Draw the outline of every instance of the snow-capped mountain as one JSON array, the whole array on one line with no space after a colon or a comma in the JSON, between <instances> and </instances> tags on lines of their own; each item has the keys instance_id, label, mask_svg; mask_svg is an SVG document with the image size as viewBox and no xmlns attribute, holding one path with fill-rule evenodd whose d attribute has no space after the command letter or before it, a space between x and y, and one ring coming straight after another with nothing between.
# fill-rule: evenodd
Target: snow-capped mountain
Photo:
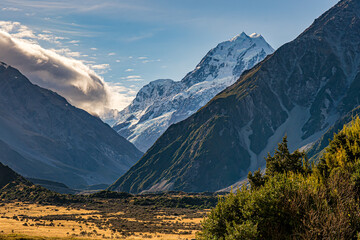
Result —
<instances>
[{"instance_id":1,"label":"snow-capped mountain","mask_svg":"<svg viewBox=\"0 0 360 240\"><path fill-rule=\"evenodd\" d=\"M210 192L225 188L233 184L237 185L243 181L249 172L265 166L265 158L268 152L272 153L286 133L290 151L300 148L305 149L310 148L310 158L326 147L327 141L337 129L354 116L360 113L360 4L360 0L342 0L320 17L295 40L282 46L273 54L250 70L245 72L235 84L220 93L196 113L185 120L169 127L166 131L132 168L109 188L110 190L125 191L135 193L165 191Z\"/></svg>"},{"instance_id":2,"label":"snow-capped mountain","mask_svg":"<svg viewBox=\"0 0 360 240\"><path fill-rule=\"evenodd\" d=\"M119 134L127 139L140 149L145 152L171 124L176 123L185 119L205 105L212 98L221 91L235 82L245 70L248 70L261 61L268 55L275 51L265 40L261 35L254 33L249 36L242 32L241 34L228 41L223 42L213 49L209 51L193 71L189 73L180 81L175 81L168 79L162 79L151 82L140 90L136 97L130 105L118 114L114 128Z\"/></svg>"}]
</instances>

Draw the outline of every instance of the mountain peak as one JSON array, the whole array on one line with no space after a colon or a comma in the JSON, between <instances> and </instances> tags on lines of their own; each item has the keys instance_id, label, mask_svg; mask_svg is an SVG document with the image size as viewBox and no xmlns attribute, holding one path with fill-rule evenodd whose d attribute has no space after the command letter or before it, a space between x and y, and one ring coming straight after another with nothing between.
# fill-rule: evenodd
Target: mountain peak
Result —
<instances>
[{"instance_id":1,"label":"mountain peak","mask_svg":"<svg viewBox=\"0 0 360 240\"><path fill-rule=\"evenodd\" d=\"M252 34L248 36L251 38L258 38L262 37L262 35L257 33L252 33Z\"/></svg>"},{"instance_id":2,"label":"mountain peak","mask_svg":"<svg viewBox=\"0 0 360 240\"><path fill-rule=\"evenodd\" d=\"M241 33L237 35L231 39L230 38L230 42L234 42L234 41L247 39L250 37L244 32Z\"/></svg>"},{"instance_id":3,"label":"mountain peak","mask_svg":"<svg viewBox=\"0 0 360 240\"><path fill-rule=\"evenodd\" d=\"M141 151L146 151L169 126L186 118L203 106L213 97L218 93L236 81L240 76L243 71L248 69L264 59L267 55L273 53L273 48L262 38L252 38L243 32L232 39L220 43L214 48L210 50L193 71L189 72L180 82L165 79L153 81L141 88L133 102L116 116L116 123L114 127L120 135L125 137L136 145Z\"/></svg>"}]
</instances>

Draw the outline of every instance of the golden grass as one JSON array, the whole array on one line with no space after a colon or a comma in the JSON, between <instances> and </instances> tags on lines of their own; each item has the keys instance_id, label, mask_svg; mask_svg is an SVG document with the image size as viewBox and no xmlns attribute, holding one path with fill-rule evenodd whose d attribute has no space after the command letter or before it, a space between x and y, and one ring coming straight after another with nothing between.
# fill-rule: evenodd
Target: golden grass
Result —
<instances>
[{"instance_id":1,"label":"golden grass","mask_svg":"<svg viewBox=\"0 0 360 240\"><path fill-rule=\"evenodd\" d=\"M72 240L70 239L82 240L79 238L75 238L69 237L65 238L49 237L37 237L25 235L19 234L0 234L0 240L61 240L65 239Z\"/></svg>"},{"instance_id":2,"label":"golden grass","mask_svg":"<svg viewBox=\"0 0 360 240\"><path fill-rule=\"evenodd\" d=\"M65 237L48 237L32 236L20 234L0 234L0 240L85 240L90 238ZM143 233L145 234L124 238L117 238L119 239L132 240L149 239L170 240L181 240L192 239L192 238L188 236L185 238L181 237L181 235L173 234L157 234ZM194 236L191 237L196 237L194 233Z\"/></svg>"},{"instance_id":3,"label":"golden grass","mask_svg":"<svg viewBox=\"0 0 360 240\"><path fill-rule=\"evenodd\" d=\"M44 206L36 204L16 203L6 203L0 206L0 239L12 240L23 239L30 239L37 240L46 239L46 240L70 238L93 239L110 239L114 238L130 240L143 239L191 239L195 238L196 230L189 231L185 232L179 229L175 232L178 234L150 233L145 230L141 233L136 232L131 236L123 236L118 233L114 233L109 227L100 227L90 222L76 221L77 218L87 219L91 218L96 219L100 219L106 224L107 219L101 219L105 217L97 211L93 211L55 206ZM201 218L188 218L184 215L180 216L169 216L162 215L156 216L159 220L159 225L162 222L170 222L172 223L181 222L185 224L200 224ZM72 216L76 220L43 220L43 217L53 217L58 215L65 216ZM120 217L125 213L121 212L112 213ZM126 218L127 221L140 221L134 218ZM35 219L41 217L41 220Z\"/></svg>"},{"instance_id":4,"label":"golden grass","mask_svg":"<svg viewBox=\"0 0 360 240\"><path fill-rule=\"evenodd\" d=\"M75 215L88 214L95 213L98 211L92 211L81 209L77 209L55 206L47 206L36 204L26 204L18 202L14 202L16 203L8 203L4 206L0 207L0 215L4 213L12 213L17 215L26 214L30 216L41 216L53 214L59 215L64 214L77 214Z\"/></svg>"}]
</instances>

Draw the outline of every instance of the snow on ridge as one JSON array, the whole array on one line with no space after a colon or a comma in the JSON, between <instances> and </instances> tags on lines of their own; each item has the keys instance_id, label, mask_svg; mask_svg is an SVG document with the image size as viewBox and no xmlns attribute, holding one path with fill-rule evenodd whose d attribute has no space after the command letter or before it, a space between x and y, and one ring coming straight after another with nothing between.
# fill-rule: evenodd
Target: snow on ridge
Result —
<instances>
[{"instance_id":1,"label":"snow on ridge","mask_svg":"<svg viewBox=\"0 0 360 240\"><path fill-rule=\"evenodd\" d=\"M207 55L203 58L193 71L189 73L180 81L175 81L168 79L162 79L153 81L143 87L138 93L136 97L130 105L120 112L113 127L117 130L119 134L126 138L137 146L141 151L146 151L155 141L171 124L176 123L188 117L202 107L218 93L235 82L240 76L243 71L251 68L259 62L263 60L267 55L273 53L274 49L270 46L260 34L249 36L243 32L242 33L227 41L221 43L209 51Z\"/></svg>"},{"instance_id":2,"label":"snow on ridge","mask_svg":"<svg viewBox=\"0 0 360 240\"><path fill-rule=\"evenodd\" d=\"M243 32L240 34L235 36L231 39L228 41L224 41L227 42L233 42L240 39L245 39L250 37L244 32Z\"/></svg>"},{"instance_id":3,"label":"snow on ridge","mask_svg":"<svg viewBox=\"0 0 360 240\"><path fill-rule=\"evenodd\" d=\"M252 33L252 34L248 36L251 38L257 38L262 37L261 34L256 33Z\"/></svg>"}]
</instances>

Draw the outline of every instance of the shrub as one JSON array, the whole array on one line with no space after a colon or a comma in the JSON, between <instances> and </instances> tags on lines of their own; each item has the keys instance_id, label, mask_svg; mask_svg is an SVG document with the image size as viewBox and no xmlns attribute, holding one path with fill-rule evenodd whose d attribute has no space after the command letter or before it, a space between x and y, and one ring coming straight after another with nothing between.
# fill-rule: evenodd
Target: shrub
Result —
<instances>
[{"instance_id":1,"label":"shrub","mask_svg":"<svg viewBox=\"0 0 360 240\"><path fill-rule=\"evenodd\" d=\"M360 234L360 203L359 199L360 179L360 121L358 117L339 132L330 143L317 166L310 167L304 153L297 151L290 153L287 146L287 141L285 137L273 156L266 157L267 167L264 177L261 173L260 169L253 174L248 175L251 188L245 187L220 199L218 204L209 214L202 224L204 230L196 235L198 239L332 239L356 239Z\"/></svg>"}]
</instances>

